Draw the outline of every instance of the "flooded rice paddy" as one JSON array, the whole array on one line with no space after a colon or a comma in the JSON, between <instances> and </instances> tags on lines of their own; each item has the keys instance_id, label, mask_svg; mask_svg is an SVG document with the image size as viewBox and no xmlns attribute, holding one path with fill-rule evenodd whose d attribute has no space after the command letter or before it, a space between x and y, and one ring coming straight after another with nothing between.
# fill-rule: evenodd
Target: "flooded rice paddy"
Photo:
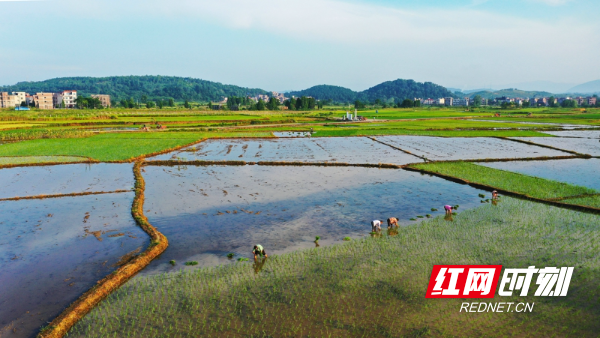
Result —
<instances>
[{"instance_id":1,"label":"flooded rice paddy","mask_svg":"<svg viewBox=\"0 0 600 338\"><path fill-rule=\"evenodd\" d=\"M423 161L418 158L402 152L364 137L352 137L350 138L294 138L272 139L244 139L208 140L179 152L157 156L149 159L168 160L173 159L223 161L283 161L320 162L368 163L373 164L383 163L405 164Z\"/></svg>"},{"instance_id":2,"label":"flooded rice paddy","mask_svg":"<svg viewBox=\"0 0 600 338\"><path fill-rule=\"evenodd\" d=\"M587 138L600 139L600 130L587 130L583 131L560 131L544 132L544 133L561 137Z\"/></svg>"},{"instance_id":3,"label":"flooded rice paddy","mask_svg":"<svg viewBox=\"0 0 600 338\"><path fill-rule=\"evenodd\" d=\"M380 141L386 143L431 160L462 160L460 159L519 158L561 156L567 156L570 154L559 151L520 143L508 140L493 138L454 138L411 136L385 136L376 138Z\"/></svg>"},{"instance_id":4,"label":"flooded rice paddy","mask_svg":"<svg viewBox=\"0 0 600 338\"><path fill-rule=\"evenodd\" d=\"M519 137L513 139L518 139L558 148L573 151L584 154L588 154L594 156L600 156L600 140L598 139L558 137L531 137L527 138Z\"/></svg>"},{"instance_id":5,"label":"flooded rice paddy","mask_svg":"<svg viewBox=\"0 0 600 338\"><path fill-rule=\"evenodd\" d=\"M127 254L138 249L144 250L149 241L147 236L135 223L129 214L134 193L55 198L39 200L0 201L0 259L2 267L0 271L0 337L34 337L41 326L55 317L73 301L116 268L116 264Z\"/></svg>"},{"instance_id":6,"label":"flooded rice paddy","mask_svg":"<svg viewBox=\"0 0 600 338\"><path fill-rule=\"evenodd\" d=\"M521 173L526 175L539 177L586 187L598 190L600 191L600 159L570 159L566 160L530 161L495 162L491 163L477 163L477 164L497 169Z\"/></svg>"},{"instance_id":7,"label":"flooded rice paddy","mask_svg":"<svg viewBox=\"0 0 600 338\"><path fill-rule=\"evenodd\" d=\"M177 272L187 261L197 261L201 267L232 263L242 257L251 258L252 244L262 244L270 255L315 246L315 236L320 236L319 245L341 242L345 236L356 238L370 235L370 221L398 217L402 226L415 225L431 216L442 214L444 204L460 205L458 212L481 205L479 194L490 195L484 191L431 176L403 170L350 167L246 166L145 166L142 171L147 185L144 211L150 222L169 239L170 247L142 273ZM3 268L0 272L0 337L33 337L41 325L53 318L84 292L126 260L127 254L146 248L149 238L133 221L130 212L133 192L116 194L0 202L0 256ZM365 137L345 138L313 138L291 135L281 139L245 139L209 140L184 150L151 158L163 160L194 160L281 161L409 164L423 160ZM134 184L131 164L74 164L53 166L0 169L1 198L123 190L130 190ZM496 138L457 138L390 136L378 140L432 160L441 160L565 156L569 153ZM488 166L600 189L597 170L600 159L564 160L499 163L484 163ZM597 142L597 139L543 138L562 142L556 147L570 149L562 141ZM227 253L235 253L234 259L227 259ZM579 135L596 135L588 130Z\"/></svg>"},{"instance_id":8,"label":"flooded rice paddy","mask_svg":"<svg viewBox=\"0 0 600 338\"><path fill-rule=\"evenodd\" d=\"M371 229L370 222L375 219L385 220L389 217L397 217L402 225L417 224L412 218L441 215L445 204L460 205L459 211L481 205L478 194L486 192L435 177L402 170L350 167L290 167L249 165L245 166L211 166L161 167L145 166L144 178L146 182L145 205L146 215L151 223L169 239L169 248L146 269L145 273L180 270L186 261L196 261L205 266L228 263L227 253L236 253L235 259L249 256L253 244L263 244L268 254L278 254L306 247L314 247L315 236L320 236L320 244L324 245L342 241L345 236L357 237L369 235ZM170 259L178 262L174 268L169 263Z\"/></svg>"},{"instance_id":9,"label":"flooded rice paddy","mask_svg":"<svg viewBox=\"0 0 600 338\"><path fill-rule=\"evenodd\" d=\"M2 185L0 192L0 199L26 196L47 195L124 190L131 189L135 183L132 170L132 164L70 164L68 165L25 167L9 168L0 170L0 181Z\"/></svg>"}]
</instances>

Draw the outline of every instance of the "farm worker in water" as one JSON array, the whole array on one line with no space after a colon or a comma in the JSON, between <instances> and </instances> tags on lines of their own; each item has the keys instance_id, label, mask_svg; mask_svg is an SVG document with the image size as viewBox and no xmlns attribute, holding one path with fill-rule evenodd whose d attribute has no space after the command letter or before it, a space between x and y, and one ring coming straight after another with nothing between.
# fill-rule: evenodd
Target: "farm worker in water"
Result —
<instances>
[{"instance_id":1,"label":"farm worker in water","mask_svg":"<svg viewBox=\"0 0 600 338\"><path fill-rule=\"evenodd\" d=\"M445 205L444 208L446 212L447 216L449 214L452 214L452 211L453 207L449 205Z\"/></svg>"},{"instance_id":2,"label":"farm worker in water","mask_svg":"<svg viewBox=\"0 0 600 338\"><path fill-rule=\"evenodd\" d=\"M381 225L382 221L378 220L374 220L371 222L372 228L372 232L379 231L381 231Z\"/></svg>"},{"instance_id":3,"label":"farm worker in water","mask_svg":"<svg viewBox=\"0 0 600 338\"><path fill-rule=\"evenodd\" d=\"M492 193L492 199L494 200L498 199L498 193L495 189Z\"/></svg>"},{"instance_id":4,"label":"farm worker in water","mask_svg":"<svg viewBox=\"0 0 600 338\"><path fill-rule=\"evenodd\" d=\"M255 245L252 252L254 256L254 260L256 261L257 257L257 255L261 257L268 257L262 245L258 244L256 245Z\"/></svg>"},{"instance_id":5,"label":"farm worker in water","mask_svg":"<svg viewBox=\"0 0 600 338\"><path fill-rule=\"evenodd\" d=\"M388 229L392 227L393 224L395 226L398 227L398 219L394 217L392 217L387 219Z\"/></svg>"}]
</instances>

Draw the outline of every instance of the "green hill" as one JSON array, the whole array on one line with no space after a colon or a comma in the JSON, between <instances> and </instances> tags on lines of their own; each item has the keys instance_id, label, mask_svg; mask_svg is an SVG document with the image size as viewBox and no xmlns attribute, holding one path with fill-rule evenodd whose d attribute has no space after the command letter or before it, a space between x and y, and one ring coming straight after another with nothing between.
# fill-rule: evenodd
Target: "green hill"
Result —
<instances>
[{"instance_id":1,"label":"green hill","mask_svg":"<svg viewBox=\"0 0 600 338\"><path fill-rule=\"evenodd\" d=\"M510 88L511 89L506 89L494 91L481 91L469 93L469 97L474 97L478 95L484 98L488 99L492 99L505 96L513 98L518 97L523 98L527 98L534 97L536 98L553 96L553 94L548 92L542 91L527 91Z\"/></svg>"},{"instance_id":2,"label":"green hill","mask_svg":"<svg viewBox=\"0 0 600 338\"><path fill-rule=\"evenodd\" d=\"M294 91L290 92L285 96L294 96L298 97L305 96L309 96L314 98L318 100L331 100L337 102L351 102L355 101L358 92L355 92L350 89L338 86L326 85L318 85L304 90L298 91Z\"/></svg>"},{"instance_id":3,"label":"green hill","mask_svg":"<svg viewBox=\"0 0 600 338\"><path fill-rule=\"evenodd\" d=\"M205 101L219 101L224 97L264 94L268 93L261 89L253 89L230 85L198 79L166 76L114 76L101 78L93 77L73 77L59 78L36 82L20 82L15 85L0 87L0 91L24 91L29 93L44 92L57 92L65 90L77 90L81 95L88 96L92 94L110 94L112 100L117 100L133 98L138 100L145 94L149 100L172 98L176 100Z\"/></svg>"},{"instance_id":4,"label":"green hill","mask_svg":"<svg viewBox=\"0 0 600 338\"><path fill-rule=\"evenodd\" d=\"M428 82L422 83L411 80L407 80L397 79L399 80L385 82L361 92L356 92L344 87L325 85L315 86L305 90L291 92L287 95L302 96L310 96L320 100L331 100L337 102L352 102L357 99L362 101L373 102L378 99L384 101L400 102L405 99L422 98L456 97L454 94L444 87Z\"/></svg>"}]
</instances>

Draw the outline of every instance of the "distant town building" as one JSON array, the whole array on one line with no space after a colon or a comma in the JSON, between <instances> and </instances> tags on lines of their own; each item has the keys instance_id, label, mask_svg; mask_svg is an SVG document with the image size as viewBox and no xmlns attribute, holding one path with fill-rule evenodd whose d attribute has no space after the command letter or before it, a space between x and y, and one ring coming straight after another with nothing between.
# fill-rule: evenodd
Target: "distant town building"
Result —
<instances>
[{"instance_id":1,"label":"distant town building","mask_svg":"<svg viewBox=\"0 0 600 338\"><path fill-rule=\"evenodd\" d=\"M33 97L35 104L36 108L41 109L45 109L49 110L54 109L54 102L53 93L38 93Z\"/></svg>"},{"instance_id":2,"label":"distant town building","mask_svg":"<svg viewBox=\"0 0 600 338\"><path fill-rule=\"evenodd\" d=\"M100 94L96 95L91 95L92 98L96 98L99 99L103 107L108 108L112 107L111 106L111 104L110 95L105 95Z\"/></svg>"},{"instance_id":3,"label":"distant town building","mask_svg":"<svg viewBox=\"0 0 600 338\"><path fill-rule=\"evenodd\" d=\"M13 97L14 95L14 101L15 99L16 106L20 106L22 103L26 102L26 98L27 94L26 92L12 92Z\"/></svg>"},{"instance_id":4,"label":"distant town building","mask_svg":"<svg viewBox=\"0 0 600 338\"><path fill-rule=\"evenodd\" d=\"M54 107L59 108L75 108L76 104L77 96L77 91L73 90L69 90L71 91L65 91L58 93L54 93L53 96L53 101Z\"/></svg>"},{"instance_id":5,"label":"distant town building","mask_svg":"<svg viewBox=\"0 0 600 338\"><path fill-rule=\"evenodd\" d=\"M453 106L464 106L466 107L470 105L470 98L466 97L467 98L462 98L454 99L452 103Z\"/></svg>"},{"instance_id":6,"label":"distant town building","mask_svg":"<svg viewBox=\"0 0 600 338\"><path fill-rule=\"evenodd\" d=\"M588 105L592 106L596 105L597 101L597 98L595 97L589 97L587 98L588 104Z\"/></svg>"},{"instance_id":7,"label":"distant town building","mask_svg":"<svg viewBox=\"0 0 600 338\"><path fill-rule=\"evenodd\" d=\"M436 104L437 100L436 99L426 98L428 99L424 99L420 102L422 102L422 105L432 105Z\"/></svg>"},{"instance_id":8,"label":"distant town building","mask_svg":"<svg viewBox=\"0 0 600 338\"><path fill-rule=\"evenodd\" d=\"M17 104L18 98L18 97L14 95L11 95L7 92L1 92L0 95L0 108L13 108L21 104L20 103L19 101Z\"/></svg>"},{"instance_id":9,"label":"distant town building","mask_svg":"<svg viewBox=\"0 0 600 338\"><path fill-rule=\"evenodd\" d=\"M453 106L454 104L454 98L452 97L448 97L444 98L444 103L442 104L445 104L447 106Z\"/></svg>"},{"instance_id":10,"label":"distant town building","mask_svg":"<svg viewBox=\"0 0 600 338\"><path fill-rule=\"evenodd\" d=\"M445 100L444 98L440 98L436 100L436 104L440 105L444 105L445 104Z\"/></svg>"}]
</instances>

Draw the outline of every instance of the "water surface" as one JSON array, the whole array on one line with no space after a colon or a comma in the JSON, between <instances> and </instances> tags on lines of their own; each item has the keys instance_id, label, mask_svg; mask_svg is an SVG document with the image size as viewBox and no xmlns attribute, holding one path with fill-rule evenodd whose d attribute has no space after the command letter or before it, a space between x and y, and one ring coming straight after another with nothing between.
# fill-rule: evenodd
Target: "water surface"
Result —
<instances>
[{"instance_id":1,"label":"water surface","mask_svg":"<svg viewBox=\"0 0 600 338\"><path fill-rule=\"evenodd\" d=\"M51 320L82 294L115 269L115 264L124 255L139 248L144 249L148 242L148 236L135 223L129 213L134 193L115 194L0 202L0 260L2 267L0 271L0 328L10 325L18 330L14 337L29 337L36 333L39 326Z\"/></svg>"},{"instance_id":2,"label":"water surface","mask_svg":"<svg viewBox=\"0 0 600 338\"><path fill-rule=\"evenodd\" d=\"M584 154L588 154L594 156L600 156L600 140L598 139L577 138L555 137L532 137L524 138L518 137L514 139L519 139L550 146L562 149L573 151Z\"/></svg>"},{"instance_id":3,"label":"water surface","mask_svg":"<svg viewBox=\"0 0 600 338\"><path fill-rule=\"evenodd\" d=\"M346 138L293 138L271 139L243 139L209 140L188 148L183 151L158 156L150 159L167 160L171 159L204 160L216 161L220 160L263 161L290 161L313 162L331 162L364 163L376 164L381 163L406 164L422 161L420 159L364 137L348 137Z\"/></svg>"},{"instance_id":4,"label":"water surface","mask_svg":"<svg viewBox=\"0 0 600 338\"><path fill-rule=\"evenodd\" d=\"M444 204L460 205L459 210L480 206L479 190L431 176L402 170L349 167L275 167L254 165L250 166L225 166L145 167L146 195L145 209L148 220L169 238L169 248L146 269L145 274L182 269L185 261L197 261L202 265L216 265L228 262L227 253L232 252L238 257L251 257L250 252L254 244L262 244L268 252L277 254L313 246L314 236L321 236L321 246L339 242L347 236L356 238L370 234L370 222L375 219L385 220L389 217L398 217L403 226L419 224L409 219L418 216L442 214ZM176 267L170 267L170 259L178 262ZM430 208L438 208L438 212L432 212Z\"/></svg>"},{"instance_id":5,"label":"water surface","mask_svg":"<svg viewBox=\"0 0 600 338\"><path fill-rule=\"evenodd\" d=\"M9 168L0 170L0 180L2 188L0 192L0 198L8 198L41 195L61 194L106 191L123 190L132 189L134 182L132 164L71 164L67 165L26 167Z\"/></svg>"},{"instance_id":6,"label":"water surface","mask_svg":"<svg viewBox=\"0 0 600 338\"><path fill-rule=\"evenodd\" d=\"M474 138L468 137L461 138L461 137L450 138L417 136L378 136L377 139L381 141L411 152L417 155L425 157L431 160L450 160L473 159L506 158L520 158L560 156L565 156L570 154L564 152L502 139L481 137Z\"/></svg>"}]
</instances>

